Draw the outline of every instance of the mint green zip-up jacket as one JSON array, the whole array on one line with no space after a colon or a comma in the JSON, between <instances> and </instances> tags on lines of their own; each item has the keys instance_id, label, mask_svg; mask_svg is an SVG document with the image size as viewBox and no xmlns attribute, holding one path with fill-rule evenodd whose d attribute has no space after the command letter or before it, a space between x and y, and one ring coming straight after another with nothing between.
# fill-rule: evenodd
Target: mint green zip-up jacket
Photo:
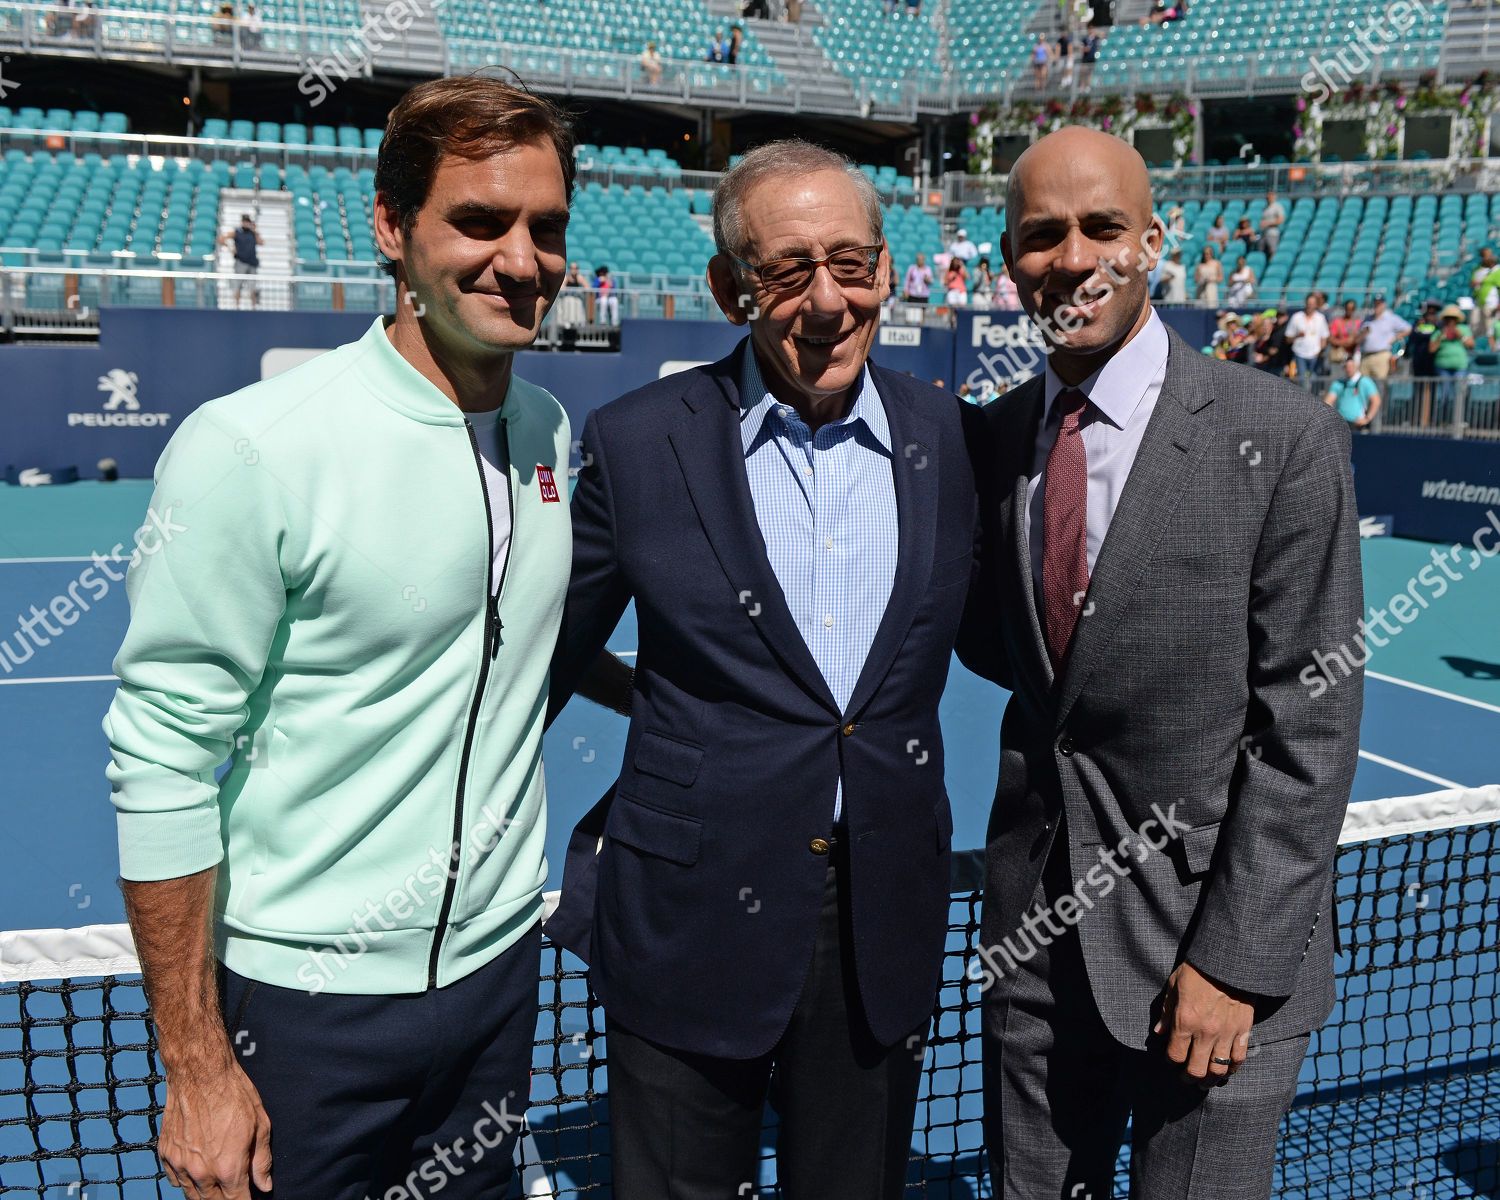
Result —
<instances>
[{"instance_id":1,"label":"mint green zip-up jacket","mask_svg":"<svg viewBox=\"0 0 1500 1200\"><path fill-rule=\"evenodd\" d=\"M174 879L218 865L217 952L227 967L253 980L310 991L397 995L449 984L491 961L539 920L546 874L541 750L549 671L571 564L567 474L571 435L566 414L550 393L514 377L495 433L507 450L514 522L497 612L491 602L491 520L473 433L460 410L396 352L378 319L365 336L284 374L205 404L182 423L158 463L153 507L169 532L128 573L131 623L114 668L121 682L106 719L123 878Z\"/></svg>"}]
</instances>

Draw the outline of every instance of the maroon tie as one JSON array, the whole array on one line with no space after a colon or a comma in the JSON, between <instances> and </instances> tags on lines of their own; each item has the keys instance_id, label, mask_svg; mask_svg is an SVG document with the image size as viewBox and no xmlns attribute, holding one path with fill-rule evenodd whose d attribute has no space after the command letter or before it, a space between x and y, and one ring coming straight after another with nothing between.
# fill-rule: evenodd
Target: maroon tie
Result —
<instances>
[{"instance_id":1,"label":"maroon tie","mask_svg":"<svg viewBox=\"0 0 1500 1200\"><path fill-rule=\"evenodd\" d=\"M1061 414L1061 426L1046 463L1043 508L1043 530L1044 536L1042 584L1045 636L1055 672L1061 668L1089 586L1086 531L1088 470L1080 424L1088 398L1079 390L1068 388L1060 392L1054 401Z\"/></svg>"}]
</instances>

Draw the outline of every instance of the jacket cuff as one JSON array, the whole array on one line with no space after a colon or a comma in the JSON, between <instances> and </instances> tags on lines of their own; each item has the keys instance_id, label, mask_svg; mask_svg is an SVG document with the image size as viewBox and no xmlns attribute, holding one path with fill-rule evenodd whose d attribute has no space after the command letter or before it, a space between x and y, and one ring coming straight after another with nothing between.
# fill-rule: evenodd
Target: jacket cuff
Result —
<instances>
[{"instance_id":1,"label":"jacket cuff","mask_svg":"<svg viewBox=\"0 0 1500 1200\"><path fill-rule=\"evenodd\" d=\"M225 857L217 805L196 808L153 812L116 812L121 878L130 881L155 881L178 878L198 873L218 864Z\"/></svg>"}]
</instances>

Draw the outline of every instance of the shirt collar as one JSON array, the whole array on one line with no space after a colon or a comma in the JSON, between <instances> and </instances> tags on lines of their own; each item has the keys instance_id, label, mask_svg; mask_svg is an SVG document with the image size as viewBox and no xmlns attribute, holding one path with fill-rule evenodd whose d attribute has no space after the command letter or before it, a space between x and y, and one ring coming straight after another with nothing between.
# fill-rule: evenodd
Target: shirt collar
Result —
<instances>
[{"instance_id":1,"label":"shirt collar","mask_svg":"<svg viewBox=\"0 0 1500 1200\"><path fill-rule=\"evenodd\" d=\"M371 392L390 407L411 418L430 425L464 425L465 413L402 356L388 338L385 317L377 317L358 343L357 372ZM500 419L511 420L515 411L516 376L512 373L510 386L499 409Z\"/></svg>"},{"instance_id":2,"label":"shirt collar","mask_svg":"<svg viewBox=\"0 0 1500 1200\"><path fill-rule=\"evenodd\" d=\"M743 451L747 456L758 441L769 414L783 405L766 389L753 344L746 342L740 381L740 428ZM866 364L862 369L858 393L848 413L830 425L863 423L880 446L889 454L892 450L889 422L869 368Z\"/></svg>"},{"instance_id":3,"label":"shirt collar","mask_svg":"<svg viewBox=\"0 0 1500 1200\"><path fill-rule=\"evenodd\" d=\"M1154 381L1160 377L1168 355L1169 344L1165 328L1154 307L1142 329L1099 369L1080 383L1078 387L1099 412L1116 427L1123 429L1134 414ZM1045 397L1044 424L1051 419L1058 394L1067 386L1056 375L1049 360L1045 372L1044 393Z\"/></svg>"}]
</instances>

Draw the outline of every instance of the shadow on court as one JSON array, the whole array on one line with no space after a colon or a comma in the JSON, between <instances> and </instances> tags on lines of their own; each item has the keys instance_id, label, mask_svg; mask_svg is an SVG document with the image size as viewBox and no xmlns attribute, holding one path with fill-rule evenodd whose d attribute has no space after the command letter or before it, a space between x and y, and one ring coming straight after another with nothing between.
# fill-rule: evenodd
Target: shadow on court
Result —
<instances>
[{"instance_id":1,"label":"shadow on court","mask_svg":"<svg viewBox=\"0 0 1500 1200\"><path fill-rule=\"evenodd\" d=\"M1445 1169L1472 1188L1475 1196L1488 1200L1500 1200L1500 1142L1480 1139L1469 1139L1455 1144L1442 1154L1441 1160Z\"/></svg>"}]
</instances>

